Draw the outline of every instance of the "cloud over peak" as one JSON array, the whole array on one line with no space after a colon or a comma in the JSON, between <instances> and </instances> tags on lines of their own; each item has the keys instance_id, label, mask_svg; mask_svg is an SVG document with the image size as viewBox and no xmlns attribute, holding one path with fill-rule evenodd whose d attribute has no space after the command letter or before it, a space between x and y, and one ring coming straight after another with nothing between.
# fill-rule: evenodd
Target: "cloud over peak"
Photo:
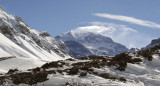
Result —
<instances>
[{"instance_id":1,"label":"cloud over peak","mask_svg":"<svg viewBox=\"0 0 160 86\"><path fill-rule=\"evenodd\" d=\"M96 13L92 15L96 16L101 17L109 19L117 20L127 22L134 24L135 24L148 27L153 28L155 28L160 29L160 24L158 24L154 22L143 20L132 17L124 16L120 15L116 15L104 13Z\"/></svg>"},{"instance_id":2,"label":"cloud over peak","mask_svg":"<svg viewBox=\"0 0 160 86\"><path fill-rule=\"evenodd\" d=\"M81 27L76 27L78 28L74 29L74 32L83 33L88 32L92 32L98 34L100 34L107 37L111 37L114 41L122 44L128 47L129 48L135 47L139 48L143 47L148 44L149 44L149 43L153 38L153 37L147 34L143 34L135 30L124 25L114 24L115 23L99 22L90 22L88 23L92 25Z\"/></svg>"}]
</instances>

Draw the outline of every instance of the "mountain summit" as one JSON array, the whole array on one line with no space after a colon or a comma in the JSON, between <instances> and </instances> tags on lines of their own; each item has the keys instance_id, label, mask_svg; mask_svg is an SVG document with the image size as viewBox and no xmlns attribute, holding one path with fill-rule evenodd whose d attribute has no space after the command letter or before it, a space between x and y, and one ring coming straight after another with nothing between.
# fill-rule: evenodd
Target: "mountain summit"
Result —
<instances>
[{"instance_id":1,"label":"mountain summit","mask_svg":"<svg viewBox=\"0 0 160 86\"><path fill-rule=\"evenodd\" d=\"M99 34L97 34L90 32L86 32L80 33L82 32L76 32L73 30L70 31L65 33L57 36L57 37L54 38L64 41L66 45L69 49L71 52L74 58L75 57L80 57L92 55L108 55L112 56L123 52L128 51L128 50L125 46L118 43L114 42L111 38L103 36Z\"/></svg>"}]
</instances>

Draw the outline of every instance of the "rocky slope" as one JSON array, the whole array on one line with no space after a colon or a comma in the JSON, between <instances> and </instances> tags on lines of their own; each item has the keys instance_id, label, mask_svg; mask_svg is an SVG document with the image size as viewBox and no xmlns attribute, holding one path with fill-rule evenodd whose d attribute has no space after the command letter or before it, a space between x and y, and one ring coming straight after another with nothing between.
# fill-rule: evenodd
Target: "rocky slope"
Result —
<instances>
[{"instance_id":1,"label":"rocky slope","mask_svg":"<svg viewBox=\"0 0 160 86\"><path fill-rule=\"evenodd\" d=\"M143 48L144 49L148 49L160 44L160 38L152 40L150 44Z\"/></svg>"},{"instance_id":2,"label":"rocky slope","mask_svg":"<svg viewBox=\"0 0 160 86\"><path fill-rule=\"evenodd\" d=\"M139 51L141 49L135 48L131 48L130 50L129 48L129 52L133 53Z\"/></svg>"},{"instance_id":3,"label":"rocky slope","mask_svg":"<svg viewBox=\"0 0 160 86\"><path fill-rule=\"evenodd\" d=\"M14 56L19 57L35 58L38 59L50 61L57 60L61 60L66 58L70 58L70 55L69 50L68 50L63 42L52 37L46 32L41 32L34 29L33 29L26 24L24 22L20 17L16 17L10 14L9 14L2 9L0 9L0 35L2 40L0 40L0 48L6 52ZM6 40L3 40L4 39Z\"/></svg>"},{"instance_id":4,"label":"rocky slope","mask_svg":"<svg viewBox=\"0 0 160 86\"><path fill-rule=\"evenodd\" d=\"M73 57L80 57L92 55L107 55L111 56L124 52L129 50L125 47L125 46L118 43L114 42L111 38L103 36L99 34L95 34L90 32L82 33L74 32L74 30L70 31L66 33L60 35L55 38L63 41L64 41L66 45L69 49L73 55Z\"/></svg>"}]
</instances>

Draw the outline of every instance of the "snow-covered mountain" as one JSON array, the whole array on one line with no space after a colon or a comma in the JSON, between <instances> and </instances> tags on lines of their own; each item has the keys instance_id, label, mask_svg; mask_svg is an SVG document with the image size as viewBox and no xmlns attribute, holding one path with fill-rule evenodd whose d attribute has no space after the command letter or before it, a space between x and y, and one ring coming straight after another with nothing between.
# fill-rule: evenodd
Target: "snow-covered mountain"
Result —
<instances>
[{"instance_id":1,"label":"snow-covered mountain","mask_svg":"<svg viewBox=\"0 0 160 86\"><path fill-rule=\"evenodd\" d=\"M150 44L143 48L142 47L142 51L144 49L148 49L160 44L160 38L156 39L153 39Z\"/></svg>"},{"instance_id":2,"label":"snow-covered mountain","mask_svg":"<svg viewBox=\"0 0 160 86\"><path fill-rule=\"evenodd\" d=\"M141 49L135 48L131 48L130 50L129 48L129 52L133 53L139 51Z\"/></svg>"},{"instance_id":3,"label":"snow-covered mountain","mask_svg":"<svg viewBox=\"0 0 160 86\"><path fill-rule=\"evenodd\" d=\"M70 58L70 53L63 42L52 37L46 32L41 32L34 29L33 29L26 24L24 22L20 17L16 17L10 14L9 14L2 9L0 9L0 39L1 37L0 44L0 50L9 54L10 55L18 57L22 57L38 59L43 60L49 61L62 60L68 58ZM5 57L3 56L2 56L0 57Z\"/></svg>"},{"instance_id":4,"label":"snow-covered mountain","mask_svg":"<svg viewBox=\"0 0 160 86\"><path fill-rule=\"evenodd\" d=\"M97 34L90 32L82 32L84 33L73 31L75 30L70 30L72 31L67 32L57 36L57 37L54 38L64 41L66 45L69 49L71 52L74 58L75 57L80 57L92 55L108 55L112 56L123 52L128 51L128 50L125 46L118 43L114 42L111 38L103 36L99 34Z\"/></svg>"}]
</instances>

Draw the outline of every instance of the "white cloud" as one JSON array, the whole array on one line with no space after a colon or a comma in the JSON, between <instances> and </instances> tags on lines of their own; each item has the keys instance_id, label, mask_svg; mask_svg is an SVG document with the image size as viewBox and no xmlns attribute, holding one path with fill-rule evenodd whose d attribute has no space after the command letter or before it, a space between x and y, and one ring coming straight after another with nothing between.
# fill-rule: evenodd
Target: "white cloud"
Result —
<instances>
[{"instance_id":1,"label":"white cloud","mask_svg":"<svg viewBox=\"0 0 160 86\"><path fill-rule=\"evenodd\" d=\"M90 22L90 24L93 24L89 26L79 27L73 31L78 32L82 32L80 33L87 32L92 32L98 34L100 34L104 36L111 37L114 41L122 44L128 47L129 48L136 47L140 48L145 46L148 45L153 38L154 37L148 36L150 35L140 33L137 31L124 25L120 25L111 23L101 22Z\"/></svg>"},{"instance_id":2,"label":"white cloud","mask_svg":"<svg viewBox=\"0 0 160 86\"><path fill-rule=\"evenodd\" d=\"M137 19L133 17L124 16L120 15L116 15L104 13L96 13L92 15L105 18L111 19L118 20L131 23L134 24L135 24L139 25L153 28L156 28L160 29L160 24L159 24L149 21Z\"/></svg>"}]
</instances>

